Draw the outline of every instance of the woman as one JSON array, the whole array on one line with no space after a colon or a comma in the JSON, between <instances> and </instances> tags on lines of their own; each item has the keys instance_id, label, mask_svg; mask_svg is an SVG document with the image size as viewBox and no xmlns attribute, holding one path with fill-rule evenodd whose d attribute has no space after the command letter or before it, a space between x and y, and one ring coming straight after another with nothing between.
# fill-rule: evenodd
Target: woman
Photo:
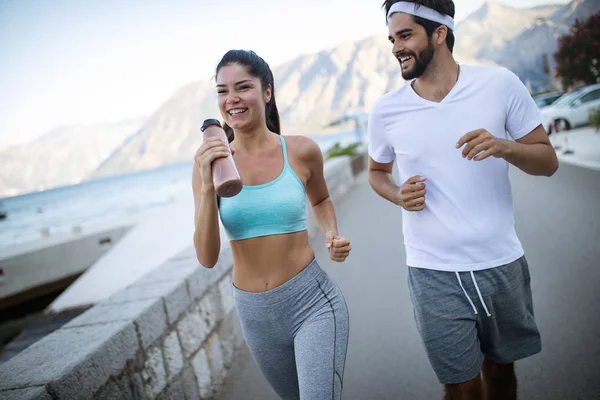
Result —
<instances>
[{"instance_id":1,"label":"woman","mask_svg":"<svg viewBox=\"0 0 600 400\"><path fill-rule=\"evenodd\" d=\"M233 293L244 336L255 361L275 392L283 399L340 399L348 336L348 312L341 290L319 266L309 242L306 227L306 200L307 196L325 239L332 260L343 263L350 251L350 241L338 235L336 217L323 174L323 161L321 151L314 141L304 136L280 136L279 116L275 101L273 74L265 61L251 51L233 50L226 53L216 68L216 78L219 107L230 142L231 151L244 185L240 194L229 198L217 198L212 181L211 164L216 158L228 156L229 148L218 139L206 138L196 154L193 172L193 187L195 202L195 228L194 241L198 259L203 266L210 268L216 264L220 250L219 215L231 244L234 262L233 277Z\"/></svg>"}]
</instances>

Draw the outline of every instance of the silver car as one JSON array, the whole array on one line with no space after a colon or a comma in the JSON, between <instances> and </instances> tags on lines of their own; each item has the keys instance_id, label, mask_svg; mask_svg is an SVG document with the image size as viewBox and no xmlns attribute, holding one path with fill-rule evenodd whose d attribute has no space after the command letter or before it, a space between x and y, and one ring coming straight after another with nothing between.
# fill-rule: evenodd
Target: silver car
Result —
<instances>
[{"instance_id":1,"label":"silver car","mask_svg":"<svg viewBox=\"0 0 600 400\"><path fill-rule=\"evenodd\" d=\"M549 105L550 105L563 95L564 95L565 92L561 91L554 91L556 92L545 93L537 95L536 94L533 98L535 102L540 109Z\"/></svg>"},{"instance_id":2,"label":"silver car","mask_svg":"<svg viewBox=\"0 0 600 400\"><path fill-rule=\"evenodd\" d=\"M589 118L590 112L600 108L600 84L594 84L566 93L550 105L542 108L540 110L544 127L549 134L570 129L589 124Z\"/></svg>"}]
</instances>

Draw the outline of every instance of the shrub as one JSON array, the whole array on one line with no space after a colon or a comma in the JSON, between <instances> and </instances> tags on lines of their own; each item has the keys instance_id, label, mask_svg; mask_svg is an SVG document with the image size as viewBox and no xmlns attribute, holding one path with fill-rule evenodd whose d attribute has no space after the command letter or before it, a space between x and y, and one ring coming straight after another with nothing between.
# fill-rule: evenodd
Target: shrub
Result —
<instances>
[{"instance_id":1,"label":"shrub","mask_svg":"<svg viewBox=\"0 0 600 400\"><path fill-rule=\"evenodd\" d=\"M596 13L585 20L577 20L571 28L570 33L563 36L558 39L558 51L553 55L557 63L555 72L557 77L561 79L564 85L568 87L575 86L579 84L592 84L598 82L600 75L600 13Z\"/></svg>"},{"instance_id":2,"label":"shrub","mask_svg":"<svg viewBox=\"0 0 600 400\"><path fill-rule=\"evenodd\" d=\"M593 126L594 126L597 131L600 131L600 108L591 111L589 116L589 120L592 125Z\"/></svg>"},{"instance_id":3,"label":"shrub","mask_svg":"<svg viewBox=\"0 0 600 400\"><path fill-rule=\"evenodd\" d=\"M335 143L332 147L327 150L326 154L326 158L328 159L339 156L346 155L351 156L351 157L355 155L358 144L354 143L344 147L341 146L340 143Z\"/></svg>"}]
</instances>

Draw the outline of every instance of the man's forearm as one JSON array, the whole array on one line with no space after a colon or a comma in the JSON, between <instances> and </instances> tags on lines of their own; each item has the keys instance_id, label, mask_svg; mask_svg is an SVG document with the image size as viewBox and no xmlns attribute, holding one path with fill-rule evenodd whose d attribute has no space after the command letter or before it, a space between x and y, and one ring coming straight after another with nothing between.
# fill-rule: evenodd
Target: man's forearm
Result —
<instances>
[{"instance_id":1,"label":"man's forearm","mask_svg":"<svg viewBox=\"0 0 600 400\"><path fill-rule=\"evenodd\" d=\"M400 189L395 183L392 178L392 174L384 171L370 170L368 174L369 178L369 182L374 191L382 197L395 204L399 206L399 198L398 194Z\"/></svg>"},{"instance_id":2,"label":"man's forearm","mask_svg":"<svg viewBox=\"0 0 600 400\"><path fill-rule=\"evenodd\" d=\"M555 151L551 145L543 143L525 144L509 141L507 141L508 147L507 153L503 157L506 161L520 169L526 173L531 175L546 176L551 176L558 168L558 160Z\"/></svg>"}]
</instances>

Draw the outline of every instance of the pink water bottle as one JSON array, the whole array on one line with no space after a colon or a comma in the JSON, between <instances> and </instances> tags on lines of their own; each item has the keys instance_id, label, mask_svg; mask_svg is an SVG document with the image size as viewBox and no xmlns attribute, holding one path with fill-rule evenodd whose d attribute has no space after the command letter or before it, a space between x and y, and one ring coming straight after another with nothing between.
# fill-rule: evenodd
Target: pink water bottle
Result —
<instances>
[{"instance_id":1,"label":"pink water bottle","mask_svg":"<svg viewBox=\"0 0 600 400\"><path fill-rule=\"evenodd\" d=\"M213 161L212 166L213 183L217 194L222 197L232 197L238 194L242 189L242 182L231 154L227 157L219 158ZM203 122L201 129L204 138L211 137L219 137L223 142L229 146L229 142L225 133L219 121L215 119L208 119Z\"/></svg>"}]
</instances>

